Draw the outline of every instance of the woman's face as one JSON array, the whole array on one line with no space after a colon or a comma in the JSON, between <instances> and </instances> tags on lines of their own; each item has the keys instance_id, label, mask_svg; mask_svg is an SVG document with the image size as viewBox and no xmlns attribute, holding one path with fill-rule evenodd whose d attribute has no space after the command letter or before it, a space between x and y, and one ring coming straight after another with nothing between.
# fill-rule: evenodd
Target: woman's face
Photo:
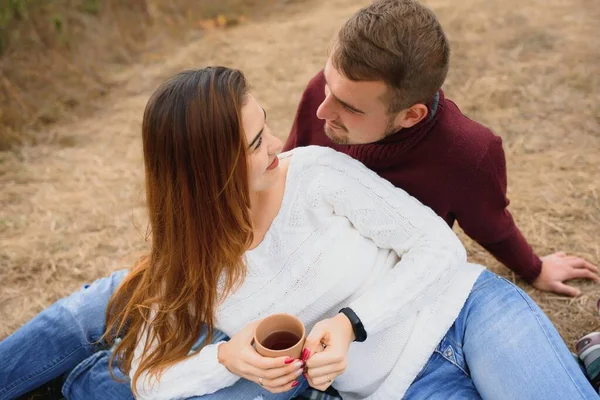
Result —
<instances>
[{"instance_id":1,"label":"woman's face","mask_svg":"<svg viewBox=\"0 0 600 400\"><path fill-rule=\"evenodd\" d=\"M266 122L266 113L253 96L248 93L246 103L241 110L242 116L242 123L248 145L249 187L251 192L258 192L263 191L271 187L277 182L279 161L277 155L282 149L282 144L281 140L272 135L271 131Z\"/></svg>"}]
</instances>

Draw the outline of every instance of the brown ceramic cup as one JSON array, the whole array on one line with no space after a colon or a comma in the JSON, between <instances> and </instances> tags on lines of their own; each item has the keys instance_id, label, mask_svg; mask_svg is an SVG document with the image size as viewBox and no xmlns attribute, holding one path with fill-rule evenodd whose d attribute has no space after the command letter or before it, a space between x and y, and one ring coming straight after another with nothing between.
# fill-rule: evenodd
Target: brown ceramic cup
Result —
<instances>
[{"instance_id":1,"label":"brown ceramic cup","mask_svg":"<svg viewBox=\"0 0 600 400\"><path fill-rule=\"evenodd\" d=\"M265 357L280 357L284 356L299 360L305 341L305 328L302 322L297 318L289 314L274 314L262 320L256 328L254 336L254 343L257 352Z\"/></svg>"}]
</instances>

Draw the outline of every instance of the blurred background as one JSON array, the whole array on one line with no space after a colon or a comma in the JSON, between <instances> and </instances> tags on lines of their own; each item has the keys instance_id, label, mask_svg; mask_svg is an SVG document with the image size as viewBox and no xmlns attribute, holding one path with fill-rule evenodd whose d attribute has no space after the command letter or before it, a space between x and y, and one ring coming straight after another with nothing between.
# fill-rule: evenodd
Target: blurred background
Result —
<instances>
[{"instance_id":1,"label":"blurred background","mask_svg":"<svg viewBox=\"0 0 600 400\"><path fill-rule=\"evenodd\" d=\"M242 69L250 80L255 95L267 110L273 131L284 139L289 131L299 99L308 80L325 64L329 40L346 19L370 0L0 0L0 340L55 300L116 269L127 267L147 249L140 125L143 109L151 92L165 78L183 69L219 64ZM452 45L451 69L443 90L468 116L484 124L503 137L508 164L510 208L518 225L540 256L564 249L600 265L600 3L596 0L424 0L437 14ZM575 282L584 294L574 299L541 293L524 283L461 233L472 259L518 283L544 308L572 349L577 338L600 327L595 303L600 294L598 284Z\"/></svg>"}]
</instances>

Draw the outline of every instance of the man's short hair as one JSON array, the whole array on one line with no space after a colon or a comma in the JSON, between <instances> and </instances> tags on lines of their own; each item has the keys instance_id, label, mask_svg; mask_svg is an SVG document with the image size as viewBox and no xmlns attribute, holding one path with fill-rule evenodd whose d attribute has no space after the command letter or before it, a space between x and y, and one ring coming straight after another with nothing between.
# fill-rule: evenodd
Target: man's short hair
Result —
<instances>
[{"instance_id":1,"label":"man's short hair","mask_svg":"<svg viewBox=\"0 0 600 400\"><path fill-rule=\"evenodd\" d=\"M389 87L386 99L390 113L396 113L415 104L429 102L441 87L447 75L450 52L448 41L437 18L431 10L414 0L378 0L360 10L346 22L339 32L333 44L331 58L334 67L349 79L356 81L384 81Z\"/></svg>"}]
</instances>

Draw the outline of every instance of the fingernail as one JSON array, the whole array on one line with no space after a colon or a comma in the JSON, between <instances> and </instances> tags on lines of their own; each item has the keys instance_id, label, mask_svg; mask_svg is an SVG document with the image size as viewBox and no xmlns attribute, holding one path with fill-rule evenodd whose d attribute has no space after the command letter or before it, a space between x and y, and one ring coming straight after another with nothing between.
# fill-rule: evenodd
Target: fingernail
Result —
<instances>
[{"instance_id":1,"label":"fingernail","mask_svg":"<svg viewBox=\"0 0 600 400\"><path fill-rule=\"evenodd\" d=\"M296 387L299 383L298 381L295 381L292 383L292 387Z\"/></svg>"},{"instance_id":2,"label":"fingernail","mask_svg":"<svg viewBox=\"0 0 600 400\"><path fill-rule=\"evenodd\" d=\"M295 365L295 367L301 370L302 370L302 368L304 364L303 362L297 362Z\"/></svg>"},{"instance_id":3,"label":"fingernail","mask_svg":"<svg viewBox=\"0 0 600 400\"><path fill-rule=\"evenodd\" d=\"M296 371L296 375L298 376L303 375L301 374L305 371L302 369L298 369L300 370Z\"/></svg>"},{"instance_id":4,"label":"fingernail","mask_svg":"<svg viewBox=\"0 0 600 400\"><path fill-rule=\"evenodd\" d=\"M310 357L311 351L307 348L305 348L302 353L302 361L306 361Z\"/></svg>"},{"instance_id":5,"label":"fingernail","mask_svg":"<svg viewBox=\"0 0 600 400\"><path fill-rule=\"evenodd\" d=\"M291 364L294 360L295 359L289 357L287 358L286 358L284 362L286 363L284 364Z\"/></svg>"}]
</instances>

